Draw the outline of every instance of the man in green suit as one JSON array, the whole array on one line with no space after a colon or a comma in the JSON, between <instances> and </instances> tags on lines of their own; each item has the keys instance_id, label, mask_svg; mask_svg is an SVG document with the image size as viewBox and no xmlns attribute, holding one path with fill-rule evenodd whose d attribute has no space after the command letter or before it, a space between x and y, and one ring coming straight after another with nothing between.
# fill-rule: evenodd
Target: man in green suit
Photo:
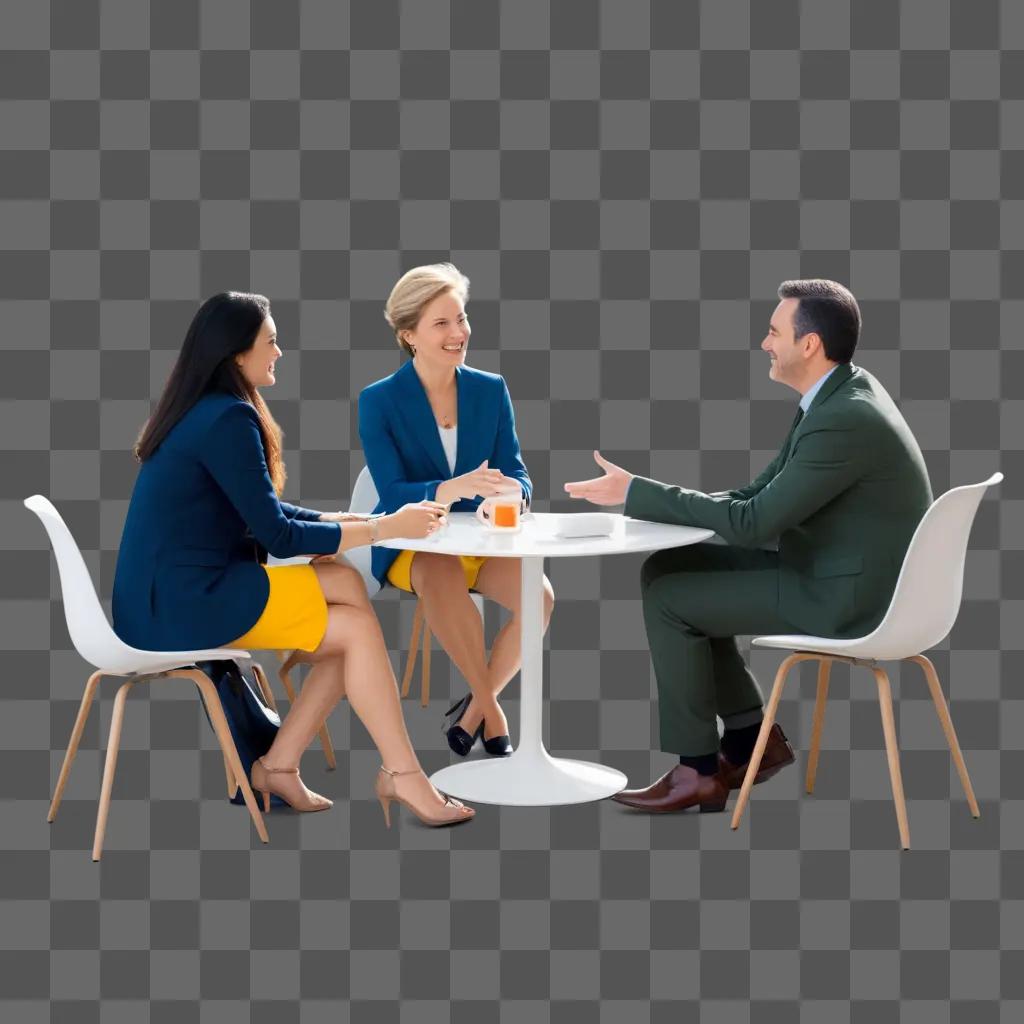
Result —
<instances>
[{"instance_id":1,"label":"man in green suit","mask_svg":"<svg viewBox=\"0 0 1024 1024\"><path fill-rule=\"evenodd\" d=\"M736 634L771 633L855 637L869 633L886 613L909 541L932 499L926 467L918 444L889 394L872 375L851 363L862 323L856 299L845 287L829 280L783 282L762 348L770 358L769 376L801 393L800 407L779 454L751 484L736 490L709 494L638 477L594 454L605 476L564 486L571 496L603 505L625 504L625 514L639 519L709 528L725 541L658 551L643 564L642 589L645 623L658 687L662 750L679 755L679 765L646 789L620 792L618 802L651 812L724 809L729 789L740 787L763 717L763 697L736 645ZM757 781L763 781L794 760L792 749L777 723L772 730ZM723 719L724 733L720 742L716 716Z\"/></svg>"}]
</instances>

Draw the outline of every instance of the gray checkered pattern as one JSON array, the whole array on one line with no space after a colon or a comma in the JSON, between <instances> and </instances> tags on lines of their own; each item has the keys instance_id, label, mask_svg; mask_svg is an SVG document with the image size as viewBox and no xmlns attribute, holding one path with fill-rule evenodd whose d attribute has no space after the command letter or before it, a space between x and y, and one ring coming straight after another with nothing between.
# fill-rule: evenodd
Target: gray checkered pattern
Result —
<instances>
[{"instance_id":1,"label":"gray checkered pattern","mask_svg":"<svg viewBox=\"0 0 1024 1024\"><path fill-rule=\"evenodd\" d=\"M0 314L4 351L0 387L0 801L0 1018L14 1022L503 1022L1011 1022L1024 1016L1024 520L1024 7L1016 0L505 0L209 0L4 0L0 12ZM744 483L770 458L792 418L795 395L769 382L760 342L780 279L824 275L850 283L866 323L858 360L890 388L922 444L936 492L1004 470L1007 481L981 508L969 552L963 609L949 643L935 654L983 811L970 820L922 680L905 672L895 687L913 850L899 854L875 695L868 675L835 671L816 796L801 794L802 764L757 790L744 827L732 834L726 815L641 818L607 802L557 810L480 808L475 822L456 831L384 827L370 789L377 758L346 704L332 716L339 771L327 776L315 747L304 762L310 783L337 800L330 814L270 816L271 847L259 847L244 811L225 804L219 756L192 694L163 685L131 695L105 855L99 868L88 857L111 693L89 727L57 823L44 815L87 671L68 641L46 537L19 502L37 490L53 497L76 535L105 597L135 473L128 447L161 387L196 303L221 288L252 288L271 296L285 354L270 401L287 434L290 497L314 506L343 507L362 461L354 419L357 392L400 362L380 309L403 268L449 257L472 278L473 365L506 375L540 509L562 509L561 483L590 473L593 446L635 471L711 489ZM637 557L551 564L558 601L550 637L550 739L555 752L603 760L640 784L664 770L638 598ZM463 684L438 655L430 711L407 704L409 728L429 770L447 763L438 714ZM782 703L781 720L796 745L806 749L814 690L810 670ZM396 658L411 621L411 601L376 603ZM752 662L766 684L780 658L758 651Z\"/></svg>"}]
</instances>

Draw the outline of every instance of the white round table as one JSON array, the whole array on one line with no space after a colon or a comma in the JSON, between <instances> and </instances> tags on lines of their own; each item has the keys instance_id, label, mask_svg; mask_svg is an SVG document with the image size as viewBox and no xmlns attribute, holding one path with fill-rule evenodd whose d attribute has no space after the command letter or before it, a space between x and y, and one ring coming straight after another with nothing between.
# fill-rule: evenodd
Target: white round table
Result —
<instances>
[{"instance_id":1,"label":"white round table","mask_svg":"<svg viewBox=\"0 0 1024 1024\"><path fill-rule=\"evenodd\" d=\"M473 802L504 805L539 806L581 803L605 798L624 789L627 779L621 772L595 763L552 757L543 745L542 728L543 671L542 586L545 557L577 557L650 551L699 543L715 536L711 530L639 521L613 513L614 529L610 536L579 538L553 537L554 522L564 516L533 512L524 517L520 532L504 534L491 531L480 524L473 513L451 513L448 527L430 539L395 539L379 542L382 547L456 555L521 558L522 582L521 641L522 656L520 730L517 748L511 756L456 763L433 774L431 780L439 790Z\"/></svg>"}]
</instances>

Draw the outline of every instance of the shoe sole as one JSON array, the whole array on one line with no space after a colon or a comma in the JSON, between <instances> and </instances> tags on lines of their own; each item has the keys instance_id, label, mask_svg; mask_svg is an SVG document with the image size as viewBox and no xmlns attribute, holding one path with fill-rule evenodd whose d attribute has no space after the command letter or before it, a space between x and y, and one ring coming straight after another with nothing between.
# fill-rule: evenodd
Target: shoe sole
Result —
<instances>
[{"instance_id":1,"label":"shoe sole","mask_svg":"<svg viewBox=\"0 0 1024 1024\"><path fill-rule=\"evenodd\" d=\"M682 813L697 808L700 813L717 813L726 810L727 798L720 802L695 804L685 808L666 808L662 809L638 806L612 798L615 802L639 813L660 814Z\"/></svg>"}]
</instances>

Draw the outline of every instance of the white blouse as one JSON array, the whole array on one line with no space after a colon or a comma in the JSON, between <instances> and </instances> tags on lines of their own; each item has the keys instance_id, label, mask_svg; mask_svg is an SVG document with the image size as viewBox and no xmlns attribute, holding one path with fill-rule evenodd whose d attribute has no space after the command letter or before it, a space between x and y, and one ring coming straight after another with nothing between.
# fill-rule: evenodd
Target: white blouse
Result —
<instances>
[{"instance_id":1,"label":"white blouse","mask_svg":"<svg viewBox=\"0 0 1024 1024\"><path fill-rule=\"evenodd\" d=\"M455 469L457 448L457 426L446 428L438 426L438 430L440 437L447 459L449 467L449 471L453 474Z\"/></svg>"}]
</instances>

